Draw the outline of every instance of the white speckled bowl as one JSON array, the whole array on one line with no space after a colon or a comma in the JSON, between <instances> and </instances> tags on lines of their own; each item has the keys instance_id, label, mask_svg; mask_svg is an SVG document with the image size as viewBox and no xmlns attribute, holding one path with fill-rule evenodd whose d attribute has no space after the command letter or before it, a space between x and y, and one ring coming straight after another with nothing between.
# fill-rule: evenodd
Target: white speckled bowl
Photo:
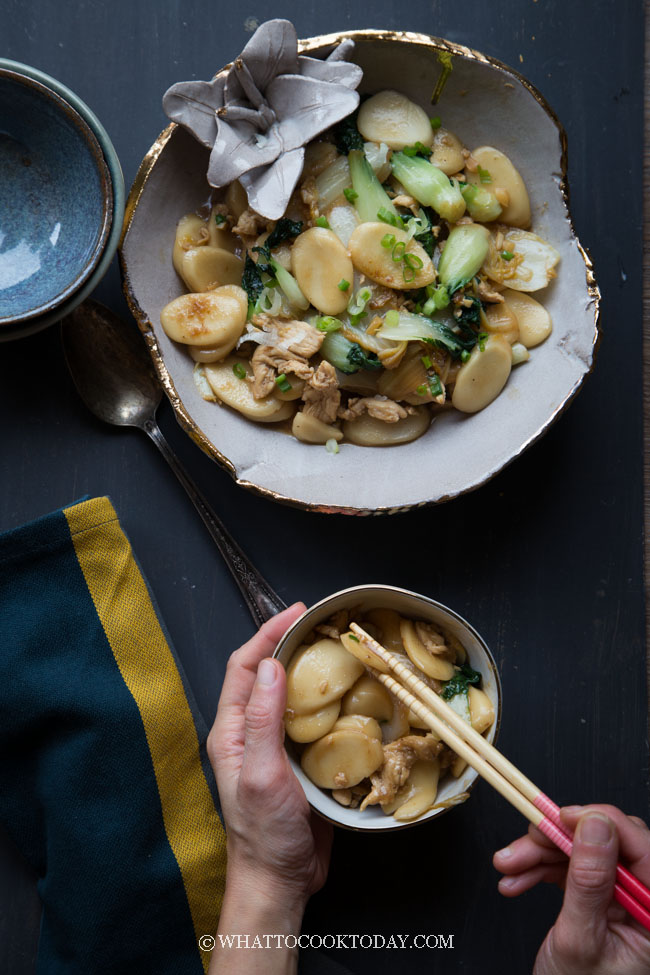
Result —
<instances>
[{"instance_id":1,"label":"white speckled bowl","mask_svg":"<svg viewBox=\"0 0 650 975\"><path fill-rule=\"evenodd\" d=\"M361 606L366 610L379 607L393 609L404 616L440 624L453 633L466 648L469 663L483 675L482 688L494 704L495 722L486 737L492 744L497 740L501 717L501 686L494 658L484 640L470 624L452 610L428 597L392 586L376 584L357 586L332 594L308 609L284 635L274 654L286 668L294 653L310 631L340 609ZM313 784L302 771L292 742L287 738L287 749L293 769L303 788L310 804L320 815L334 824L359 831L370 832L401 829L428 821L455 807L434 808L413 822L402 823L383 813L379 807L373 805L362 812L341 806L330 795ZM470 791L478 776L469 766L458 779L448 776L443 779L436 802L445 802Z\"/></svg>"},{"instance_id":2,"label":"white speckled bowl","mask_svg":"<svg viewBox=\"0 0 650 975\"><path fill-rule=\"evenodd\" d=\"M515 459L547 430L570 402L591 369L598 336L599 294L588 258L572 228L568 206L565 133L544 98L517 72L479 53L436 38L404 32L356 31L301 41L302 51L318 55L348 35L356 42L354 59L365 69L360 91L370 93L386 88L387 79L399 79L399 89L431 111L429 99L440 71L438 55L443 50L453 53L453 70L434 112L471 147L491 143L506 153L521 173L530 193L534 229L561 252L558 278L537 296L551 312L555 327L550 339L532 351L530 361L514 370L503 393L485 410L470 416L452 410L437 418L423 438L392 448L365 448L346 443L335 457L319 446L305 445L277 430L254 424L231 410L200 399L192 380L192 361L185 350L168 339L160 325L160 309L185 290L170 261L176 224L181 216L203 204L210 194L206 179L209 152L182 129L171 124L160 136L143 161L128 201L121 255L125 291L132 310L143 331L159 375L181 425L211 457L221 463L241 485L273 499L318 511L362 514L397 511L450 499L480 486Z\"/></svg>"}]
</instances>

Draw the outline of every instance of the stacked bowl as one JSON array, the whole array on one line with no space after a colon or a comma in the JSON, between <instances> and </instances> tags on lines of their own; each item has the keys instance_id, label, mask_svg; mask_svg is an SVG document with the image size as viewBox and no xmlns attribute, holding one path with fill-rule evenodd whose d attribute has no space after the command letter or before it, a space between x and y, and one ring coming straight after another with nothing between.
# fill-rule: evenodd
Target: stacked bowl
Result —
<instances>
[{"instance_id":1,"label":"stacked bowl","mask_svg":"<svg viewBox=\"0 0 650 975\"><path fill-rule=\"evenodd\" d=\"M0 342L35 333L64 317L93 291L105 273L118 245L124 212L124 183L119 161L107 133L89 108L64 85L34 68L0 58L0 169L3 175L0 185Z\"/></svg>"}]
</instances>

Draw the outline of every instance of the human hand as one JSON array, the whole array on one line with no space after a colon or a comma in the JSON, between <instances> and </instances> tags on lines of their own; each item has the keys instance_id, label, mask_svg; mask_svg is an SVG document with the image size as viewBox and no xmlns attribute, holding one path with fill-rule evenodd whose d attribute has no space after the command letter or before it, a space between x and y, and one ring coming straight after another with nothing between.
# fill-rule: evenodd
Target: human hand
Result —
<instances>
[{"instance_id":1,"label":"human hand","mask_svg":"<svg viewBox=\"0 0 650 975\"><path fill-rule=\"evenodd\" d=\"M216 777L227 833L228 857L227 891L255 892L264 891L269 901L283 904L292 914L301 915L308 897L321 888L327 876L332 838L331 826L311 812L302 789L290 766L283 744L284 732L283 716L286 704L286 682L284 668L280 662L270 658L284 632L305 609L304 604L297 603L264 624L256 635L232 655L229 661L216 718L208 739L208 752Z\"/></svg>"},{"instance_id":2,"label":"human hand","mask_svg":"<svg viewBox=\"0 0 650 975\"><path fill-rule=\"evenodd\" d=\"M540 882L558 883L565 891L562 909L538 953L533 975L646 975L650 970L650 935L613 898L617 863L619 852L632 873L646 885L650 886L650 831L641 819L627 816L615 807L606 804L586 807L566 807L561 812L562 822L575 832L570 862L538 829L530 826L528 834L494 855L494 867L505 875L499 882L499 892L508 897L520 895Z\"/></svg>"}]
</instances>

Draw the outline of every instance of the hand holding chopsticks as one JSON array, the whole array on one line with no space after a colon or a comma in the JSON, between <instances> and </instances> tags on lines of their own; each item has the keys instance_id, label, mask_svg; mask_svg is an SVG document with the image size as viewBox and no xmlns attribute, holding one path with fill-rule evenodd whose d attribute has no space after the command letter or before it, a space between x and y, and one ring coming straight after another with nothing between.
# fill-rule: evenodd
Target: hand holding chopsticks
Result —
<instances>
[{"instance_id":1,"label":"hand holding chopsticks","mask_svg":"<svg viewBox=\"0 0 650 975\"><path fill-rule=\"evenodd\" d=\"M434 691L400 662L397 656L384 648L356 623L352 623L351 628L364 647L389 667L393 675L376 672L377 679L382 683L431 728L432 732L471 766L561 850L569 857L572 850L572 836L561 820L559 807L550 799L493 746L466 722ZM619 863L614 896L643 927L650 931L650 891L631 873Z\"/></svg>"}]
</instances>

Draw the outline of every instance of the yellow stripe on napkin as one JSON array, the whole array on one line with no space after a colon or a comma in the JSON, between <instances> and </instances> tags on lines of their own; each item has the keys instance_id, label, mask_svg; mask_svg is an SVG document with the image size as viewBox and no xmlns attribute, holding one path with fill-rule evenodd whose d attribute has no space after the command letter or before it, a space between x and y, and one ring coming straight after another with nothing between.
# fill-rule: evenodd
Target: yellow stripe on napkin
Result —
<instances>
[{"instance_id":1,"label":"yellow stripe on napkin","mask_svg":"<svg viewBox=\"0 0 650 975\"><path fill-rule=\"evenodd\" d=\"M225 886L226 852L225 834L201 766L197 733L178 670L153 608L148 591L113 507L107 498L97 498L64 510L78 561L122 677L140 712L157 782L166 834L181 873L197 938L216 931ZM204 968L207 972L209 954L201 951Z\"/></svg>"}]
</instances>

